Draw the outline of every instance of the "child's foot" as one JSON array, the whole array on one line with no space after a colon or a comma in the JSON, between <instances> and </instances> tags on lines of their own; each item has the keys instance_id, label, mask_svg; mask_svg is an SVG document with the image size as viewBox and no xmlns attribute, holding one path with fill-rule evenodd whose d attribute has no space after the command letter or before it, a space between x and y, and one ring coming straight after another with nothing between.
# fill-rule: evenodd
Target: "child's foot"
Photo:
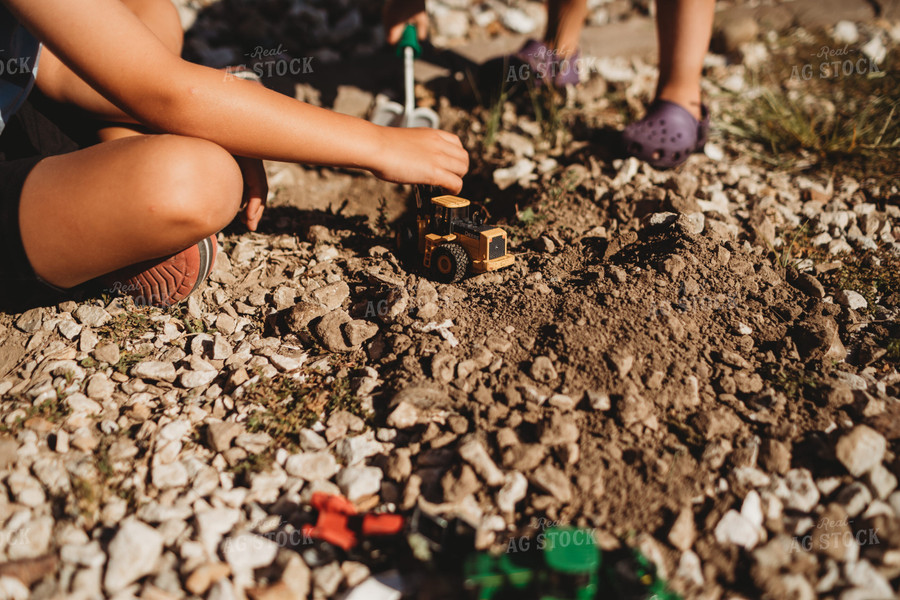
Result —
<instances>
[{"instance_id":1,"label":"child's foot","mask_svg":"<svg viewBox=\"0 0 900 600\"><path fill-rule=\"evenodd\" d=\"M187 249L165 258L148 261L122 269L101 278L102 283L107 286L107 290L121 292L134 298L137 304L167 307L185 299L198 288L212 271L217 253L217 242L216 235L212 235Z\"/></svg>"},{"instance_id":2,"label":"child's foot","mask_svg":"<svg viewBox=\"0 0 900 600\"><path fill-rule=\"evenodd\" d=\"M568 85L576 85L580 83L580 76L578 70L579 51L575 50L570 56L565 56L545 43L534 40L530 40L513 56L528 67L528 76L536 85L540 85L546 80L559 89L563 89Z\"/></svg>"},{"instance_id":3,"label":"child's foot","mask_svg":"<svg viewBox=\"0 0 900 600\"><path fill-rule=\"evenodd\" d=\"M674 167L684 162L691 154L702 150L708 138L709 122L708 112L704 104L698 107L697 118L685 107L665 99L657 99L650 105L644 118L627 126L622 135L625 149L627 153L651 164L654 168L663 169Z\"/></svg>"}]
</instances>

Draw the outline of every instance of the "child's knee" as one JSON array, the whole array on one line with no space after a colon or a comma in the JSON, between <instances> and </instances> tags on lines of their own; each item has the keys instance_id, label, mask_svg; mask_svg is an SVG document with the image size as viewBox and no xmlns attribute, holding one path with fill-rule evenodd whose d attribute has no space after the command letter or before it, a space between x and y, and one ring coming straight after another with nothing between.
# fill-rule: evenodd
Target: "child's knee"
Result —
<instances>
[{"instance_id":1,"label":"child's knee","mask_svg":"<svg viewBox=\"0 0 900 600\"><path fill-rule=\"evenodd\" d=\"M162 180L156 200L158 213L173 226L187 228L192 235L202 236L217 232L223 228L233 219L240 207L243 189L243 181L240 170L235 160L226 150L214 143L201 139L167 135L158 136L157 146L154 151L154 172L161 175Z\"/></svg>"}]
</instances>

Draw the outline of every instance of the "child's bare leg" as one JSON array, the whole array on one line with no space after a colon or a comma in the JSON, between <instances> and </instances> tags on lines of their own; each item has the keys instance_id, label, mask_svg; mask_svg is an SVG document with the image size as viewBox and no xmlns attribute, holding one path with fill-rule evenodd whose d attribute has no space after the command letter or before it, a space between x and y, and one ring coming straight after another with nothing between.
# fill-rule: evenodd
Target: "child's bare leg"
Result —
<instances>
[{"instance_id":1,"label":"child's bare leg","mask_svg":"<svg viewBox=\"0 0 900 600\"><path fill-rule=\"evenodd\" d=\"M657 31L659 42L659 78L656 94L657 98L677 103L687 109L696 119L700 119L701 91L700 84L704 59L710 43L715 6L715 0L657 0Z\"/></svg>"},{"instance_id":2,"label":"child's bare leg","mask_svg":"<svg viewBox=\"0 0 900 600\"><path fill-rule=\"evenodd\" d=\"M59 287L68 288L135 263L176 253L225 227L234 217L240 207L243 185L241 173L233 157L218 145L204 140L171 135L135 136L103 143L73 153L47 158L38 163L27 178L21 196L19 222L24 248L35 272L46 281Z\"/></svg>"},{"instance_id":3,"label":"child's bare leg","mask_svg":"<svg viewBox=\"0 0 900 600\"><path fill-rule=\"evenodd\" d=\"M562 56L567 57L573 54L578 47L581 33L588 13L587 0L548 0L548 22L545 37L545 42Z\"/></svg>"},{"instance_id":4,"label":"child's bare leg","mask_svg":"<svg viewBox=\"0 0 900 600\"><path fill-rule=\"evenodd\" d=\"M130 117L125 116L120 109L107 100L58 59L49 48L43 47L36 82L37 87L49 98L61 103L74 105L99 118L116 121L131 121ZM171 0L121 0L174 54L180 56L183 44L183 32L178 14ZM97 135L101 142L127 135L135 135L135 131L126 126L120 127L112 127L100 128Z\"/></svg>"}]
</instances>

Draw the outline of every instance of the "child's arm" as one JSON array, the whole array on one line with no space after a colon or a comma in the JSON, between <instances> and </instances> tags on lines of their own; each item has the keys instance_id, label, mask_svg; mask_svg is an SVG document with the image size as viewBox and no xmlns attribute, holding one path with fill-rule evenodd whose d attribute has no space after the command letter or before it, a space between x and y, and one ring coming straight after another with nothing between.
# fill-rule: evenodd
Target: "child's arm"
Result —
<instances>
[{"instance_id":1,"label":"child's arm","mask_svg":"<svg viewBox=\"0 0 900 600\"><path fill-rule=\"evenodd\" d=\"M434 184L455 192L461 190L462 178L468 167L468 156L456 136L439 130L378 127L365 121L311 106L239 79L226 81L223 72L189 63L173 55L124 5L115 0L1 0L41 40L75 72L126 113L156 130L211 140L236 155L276 160L367 169L379 177L393 182Z\"/></svg>"}]
</instances>

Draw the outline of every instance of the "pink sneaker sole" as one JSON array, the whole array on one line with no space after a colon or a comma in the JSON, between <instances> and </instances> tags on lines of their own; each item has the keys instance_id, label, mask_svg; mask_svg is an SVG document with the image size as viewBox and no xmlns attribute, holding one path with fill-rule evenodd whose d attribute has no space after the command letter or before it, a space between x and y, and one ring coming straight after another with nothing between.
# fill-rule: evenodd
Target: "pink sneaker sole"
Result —
<instances>
[{"instance_id":1,"label":"pink sneaker sole","mask_svg":"<svg viewBox=\"0 0 900 600\"><path fill-rule=\"evenodd\" d=\"M117 271L101 278L109 290L122 293L133 297L136 304L167 307L185 299L201 285L212 271L217 253L217 242L216 235L212 235L187 249L165 258L146 261Z\"/></svg>"}]
</instances>

